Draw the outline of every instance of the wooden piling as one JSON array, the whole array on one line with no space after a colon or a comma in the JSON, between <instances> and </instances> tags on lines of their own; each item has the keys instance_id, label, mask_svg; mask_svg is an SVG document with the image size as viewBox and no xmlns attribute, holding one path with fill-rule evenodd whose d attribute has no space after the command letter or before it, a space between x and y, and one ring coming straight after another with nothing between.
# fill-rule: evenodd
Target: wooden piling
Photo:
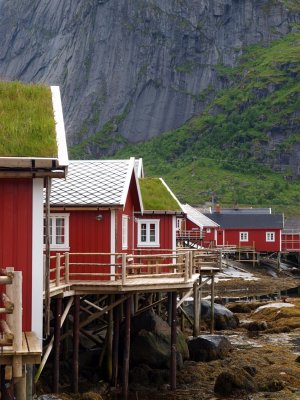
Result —
<instances>
[{"instance_id":1,"label":"wooden piling","mask_svg":"<svg viewBox=\"0 0 300 400\"><path fill-rule=\"evenodd\" d=\"M200 313L199 306L199 291L198 282L196 281L193 286L194 300L194 317L193 332L193 336L196 337L199 335L200 318L199 317Z\"/></svg>"},{"instance_id":2,"label":"wooden piling","mask_svg":"<svg viewBox=\"0 0 300 400\"><path fill-rule=\"evenodd\" d=\"M79 321L80 309L80 296L75 294L74 299L73 324L73 353L72 366L73 374L72 391L77 394L79 389L79 331L80 333L79 325L80 319Z\"/></svg>"},{"instance_id":3,"label":"wooden piling","mask_svg":"<svg viewBox=\"0 0 300 400\"><path fill-rule=\"evenodd\" d=\"M113 335L113 309L110 309L108 313L108 321L107 332L108 336L107 338L108 342L107 353L107 375L109 383L112 379L112 361ZM114 299L111 295L109 298L109 305L111 305L114 303Z\"/></svg>"},{"instance_id":4,"label":"wooden piling","mask_svg":"<svg viewBox=\"0 0 300 400\"><path fill-rule=\"evenodd\" d=\"M210 329L210 333L213 334L214 332L214 274L212 274L211 281L211 318Z\"/></svg>"},{"instance_id":5,"label":"wooden piling","mask_svg":"<svg viewBox=\"0 0 300 400\"><path fill-rule=\"evenodd\" d=\"M122 387L123 395L123 399L126 400L128 399L128 381L129 371L130 349L130 343L131 321L131 314L132 300L131 296L126 300L125 305L125 333L124 342L123 375L123 383Z\"/></svg>"},{"instance_id":6,"label":"wooden piling","mask_svg":"<svg viewBox=\"0 0 300 400\"><path fill-rule=\"evenodd\" d=\"M176 336L177 332L176 325L177 317L176 319L177 309L177 292L172 292L172 313L171 320L172 318L171 329L171 359L170 366L171 366L170 370L171 374L171 390L174 391L176 390Z\"/></svg>"},{"instance_id":7,"label":"wooden piling","mask_svg":"<svg viewBox=\"0 0 300 400\"><path fill-rule=\"evenodd\" d=\"M53 390L54 394L59 392L59 388L60 356L60 341L61 325L62 303L62 298L57 298L56 300L55 315L54 337L54 344L53 349L54 347L53 368Z\"/></svg>"},{"instance_id":8,"label":"wooden piling","mask_svg":"<svg viewBox=\"0 0 300 400\"><path fill-rule=\"evenodd\" d=\"M119 337L120 329L121 313L121 309L122 305L118 304L114 309L114 325L113 330L114 328L113 337L113 345L112 366L112 385L117 388L118 378L118 368L119 356L118 358L119 350Z\"/></svg>"}]
</instances>

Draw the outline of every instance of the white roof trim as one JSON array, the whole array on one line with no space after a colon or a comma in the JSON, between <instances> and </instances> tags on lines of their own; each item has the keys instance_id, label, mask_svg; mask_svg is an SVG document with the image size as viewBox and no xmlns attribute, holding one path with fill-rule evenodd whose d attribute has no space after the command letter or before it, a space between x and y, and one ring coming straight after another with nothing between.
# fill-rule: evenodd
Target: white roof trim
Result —
<instances>
[{"instance_id":1,"label":"white roof trim","mask_svg":"<svg viewBox=\"0 0 300 400\"><path fill-rule=\"evenodd\" d=\"M171 190L164 180L162 179L164 178L159 178L162 183L166 188L171 195L178 204L179 207L183 212L181 204L175 195Z\"/></svg>"},{"instance_id":2,"label":"white roof trim","mask_svg":"<svg viewBox=\"0 0 300 400\"><path fill-rule=\"evenodd\" d=\"M137 189L139 201L141 209L142 214L143 212L143 206L139 183L136 174L134 166L135 166L135 159L134 157L130 157L129 162L129 164L125 181L123 193L122 194L120 203L124 206L125 206L126 201L128 194L132 175L134 175L134 178L136 182Z\"/></svg>"},{"instance_id":3,"label":"white roof trim","mask_svg":"<svg viewBox=\"0 0 300 400\"><path fill-rule=\"evenodd\" d=\"M59 166L68 166L69 162L68 160L68 156L65 131L63 113L59 86L51 86L52 98L53 107L55 123L56 131L56 137L58 149L58 158Z\"/></svg>"}]
</instances>

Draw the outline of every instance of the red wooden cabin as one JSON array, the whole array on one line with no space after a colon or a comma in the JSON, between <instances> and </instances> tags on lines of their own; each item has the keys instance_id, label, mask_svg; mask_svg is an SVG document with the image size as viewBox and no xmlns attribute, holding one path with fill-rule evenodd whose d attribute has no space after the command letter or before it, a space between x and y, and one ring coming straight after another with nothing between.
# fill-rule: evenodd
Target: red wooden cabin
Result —
<instances>
[{"instance_id":1,"label":"red wooden cabin","mask_svg":"<svg viewBox=\"0 0 300 400\"><path fill-rule=\"evenodd\" d=\"M66 142L59 88L55 87L50 88L33 85L26 85L16 82L5 83L6 89L10 85L16 102L22 97L20 104L15 104L13 109L19 110L12 117L15 129L21 129L18 133L18 154L14 154L14 135L8 136L10 140L6 142L7 133L2 126L2 145L6 150L0 157L0 268L13 267L17 271L21 271L23 279L22 291L23 315L23 331L34 331L40 339L42 339L43 317L43 195L45 180L54 176L58 178L65 177L68 161ZM43 129L43 124L35 125L35 116L31 103L44 101L44 95L49 99L49 114L41 117L53 119L53 133ZM47 153L47 148L37 146L34 153L31 149L32 137L31 128L35 136L39 135L52 136L56 150L56 154ZM24 134L24 128L28 125L32 127ZM3 91L1 100L5 103L5 91ZM11 97L7 100L11 103ZM22 119L19 124L20 115ZM25 97L28 101L23 101Z\"/></svg>"},{"instance_id":2,"label":"red wooden cabin","mask_svg":"<svg viewBox=\"0 0 300 400\"><path fill-rule=\"evenodd\" d=\"M241 247L250 247L254 249L258 252L270 253L271 252L278 252L282 250L281 241L281 232L283 228L283 214L272 214L260 211L256 212L255 209L247 209L250 211L246 211L242 209L232 209L232 211L228 211L218 210L210 214L205 214L211 219L220 225L217 235L217 245L231 245Z\"/></svg>"},{"instance_id":3,"label":"red wooden cabin","mask_svg":"<svg viewBox=\"0 0 300 400\"><path fill-rule=\"evenodd\" d=\"M75 271L83 274L77 278L82 280L90 279L90 273L98 273L100 278L106 280L114 276L117 253L131 252L135 242L135 211L142 211L142 206L139 186L134 169L134 157L127 160L108 160L70 161L67 178L65 181L57 180L53 182L50 201L51 207L51 254L70 252L74 271L76 261L79 265Z\"/></svg>"},{"instance_id":4,"label":"red wooden cabin","mask_svg":"<svg viewBox=\"0 0 300 400\"><path fill-rule=\"evenodd\" d=\"M149 178L141 177L139 180L144 208L143 213L136 213L135 224L136 222L135 248L146 251L153 250L153 252L161 252L165 250L172 252L176 252L176 222L177 218L183 218L185 214L179 202L174 194L162 178Z\"/></svg>"},{"instance_id":5,"label":"red wooden cabin","mask_svg":"<svg viewBox=\"0 0 300 400\"><path fill-rule=\"evenodd\" d=\"M177 224L178 230L178 237L184 237L191 242L203 247L213 247L216 245L217 237L217 233L219 226L218 224L206 216L195 208L187 204L181 206L186 214L186 218L179 220Z\"/></svg>"},{"instance_id":6,"label":"red wooden cabin","mask_svg":"<svg viewBox=\"0 0 300 400\"><path fill-rule=\"evenodd\" d=\"M282 232L282 251L289 252L300 252L300 218L298 217L291 217L286 219L284 224L284 228Z\"/></svg>"}]
</instances>

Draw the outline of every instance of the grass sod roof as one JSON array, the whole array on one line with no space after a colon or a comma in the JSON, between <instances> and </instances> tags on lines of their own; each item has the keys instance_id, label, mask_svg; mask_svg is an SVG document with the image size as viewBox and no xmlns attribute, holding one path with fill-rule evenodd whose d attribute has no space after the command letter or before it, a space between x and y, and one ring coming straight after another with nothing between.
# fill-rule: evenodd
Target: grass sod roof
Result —
<instances>
[{"instance_id":1,"label":"grass sod roof","mask_svg":"<svg viewBox=\"0 0 300 400\"><path fill-rule=\"evenodd\" d=\"M19 82L12 82L0 81L0 157L34 157L57 158L58 152L56 137L55 122L52 101L52 95L50 87L44 85L26 84Z\"/></svg>"},{"instance_id":2,"label":"grass sod roof","mask_svg":"<svg viewBox=\"0 0 300 400\"><path fill-rule=\"evenodd\" d=\"M139 180L143 202L144 210L153 211L158 211L162 210L169 211L182 211L179 205L163 183L159 178L143 178Z\"/></svg>"}]
</instances>

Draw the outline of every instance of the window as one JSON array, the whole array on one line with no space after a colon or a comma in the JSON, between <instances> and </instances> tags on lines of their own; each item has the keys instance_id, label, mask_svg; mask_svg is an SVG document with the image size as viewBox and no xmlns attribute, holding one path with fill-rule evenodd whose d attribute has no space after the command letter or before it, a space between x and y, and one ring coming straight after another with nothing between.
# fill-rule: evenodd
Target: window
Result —
<instances>
[{"instance_id":1,"label":"window","mask_svg":"<svg viewBox=\"0 0 300 400\"><path fill-rule=\"evenodd\" d=\"M206 233L211 233L211 229L210 228L206 228Z\"/></svg>"},{"instance_id":2,"label":"window","mask_svg":"<svg viewBox=\"0 0 300 400\"><path fill-rule=\"evenodd\" d=\"M266 232L266 242L274 242L275 240L275 232Z\"/></svg>"},{"instance_id":3,"label":"window","mask_svg":"<svg viewBox=\"0 0 300 400\"><path fill-rule=\"evenodd\" d=\"M182 230L183 220L183 218L176 218L176 228L177 232L178 230Z\"/></svg>"},{"instance_id":4,"label":"window","mask_svg":"<svg viewBox=\"0 0 300 400\"><path fill-rule=\"evenodd\" d=\"M49 224L50 224L49 228L50 232L50 249L69 249L69 214L51 214ZM45 237L46 233L45 228L45 217L44 220L44 245L45 243Z\"/></svg>"},{"instance_id":5,"label":"window","mask_svg":"<svg viewBox=\"0 0 300 400\"><path fill-rule=\"evenodd\" d=\"M122 249L127 249L128 247L128 221L129 217L127 215L123 215L122 218Z\"/></svg>"},{"instance_id":6,"label":"window","mask_svg":"<svg viewBox=\"0 0 300 400\"><path fill-rule=\"evenodd\" d=\"M240 232L240 242L247 242L248 240L248 232Z\"/></svg>"},{"instance_id":7,"label":"window","mask_svg":"<svg viewBox=\"0 0 300 400\"><path fill-rule=\"evenodd\" d=\"M138 220L138 246L159 246L159 220L140 220L142 219Z\"/></svg>"}]
</instances>

